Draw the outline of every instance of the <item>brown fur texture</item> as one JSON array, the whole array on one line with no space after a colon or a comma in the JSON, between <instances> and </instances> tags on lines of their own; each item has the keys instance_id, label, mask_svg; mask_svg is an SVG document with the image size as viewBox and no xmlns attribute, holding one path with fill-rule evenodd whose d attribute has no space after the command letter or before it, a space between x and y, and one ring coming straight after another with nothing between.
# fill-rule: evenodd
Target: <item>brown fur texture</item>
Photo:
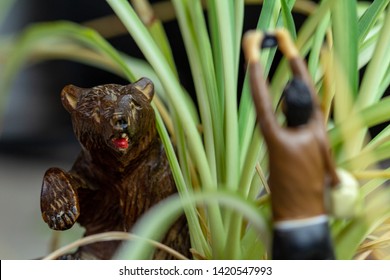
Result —
<instances>
[{"instance_id":1,"label":"brown fur texture","mask_svg":"<svg viewBox=\"0 0 390 280\"><path fill-rule=\"evenodd\" d=\"M85 236L110 231L129 231L141 215L151 207L163 199L176 192L176 189L164 149L156 130L154 111L150 104L154 93L153 83L148 78L142 78L136 82L125 86L113 84L103 85L87 89L83 89L70 85L64 88L61 95L63 104L71 116L75 134L82 147L80 155L69 172L56 168L49 168L44 176L41 194L41 210L44 221L54 230L65 230L71 228L76 221L85 228ZM76 253L62 257L70 259L111 259L121 243L111 241L95 243L81 247ZM186 221L183 216L170 230L164 240L165 244L188 256L189 252L189 235ZM157 251L153 258L163 259L170 258L165 252Z\"/></svg>"}]
</instances>

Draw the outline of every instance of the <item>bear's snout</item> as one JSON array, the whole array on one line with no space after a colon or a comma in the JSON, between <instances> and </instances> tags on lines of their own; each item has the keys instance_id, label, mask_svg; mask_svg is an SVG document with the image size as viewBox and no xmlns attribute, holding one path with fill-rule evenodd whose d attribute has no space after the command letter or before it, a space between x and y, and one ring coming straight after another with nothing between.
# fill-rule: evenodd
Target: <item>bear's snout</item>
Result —
<instances>
[{"instance_id":1,"label":"bear's snout","mask_svg":"<svg viewBox=\"0 0 390 280\"><path fill-rule=\"evenodd\" d=\"M125 117L121 116L117 116L119 117L114 117L112 121L113 127L114 130L118 132L123 132L127 130L129 125L128 122L128 121Z\"/></svg>"}]
</instances>

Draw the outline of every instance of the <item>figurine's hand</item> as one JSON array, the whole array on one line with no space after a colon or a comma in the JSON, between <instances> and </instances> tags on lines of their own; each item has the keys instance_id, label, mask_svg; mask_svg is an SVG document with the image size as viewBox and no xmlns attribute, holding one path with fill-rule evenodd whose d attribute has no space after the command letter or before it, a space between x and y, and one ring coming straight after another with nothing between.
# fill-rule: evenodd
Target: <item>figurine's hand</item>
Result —
<instances>
[{"instance_id":1,"label":"figurine's hand","mask_svg":"<svg viewBox=\"0 0 390 280\"><path fill-rule=\"evenodd\" d=\"M287 59L290 59L298 56L299 54L298 50L293 42L289 32L285 29L281 28L282 29L277 29L274 34L278 41L278 45L281 52L285 55Z\"/></svg>"},{"instance_id":2,"label":"figurine's hand","mask_svg":"<svg viewBox=\"0 0 390 280\"><path fill-rule=\"evenodd\" d=\"M80 213L78 198L77 194L73 185L75 182L71 176L71 175L58 168L51 168L45 172L41 193L41 211L43 219L49 226L51 229L58 230L65 230L71 228L76 221Z\"/></svg>"},{"instance_id":3,"label":"figurine's hand","mask_svg":"<svg viewBox=\"0 0 390 280\"><path fill-rule=\"evenodd\" d=\"M243 49L247 63L257 63L259 60L259 51L260 45L263 39L263 34L261 31L257 30L252 30L247 32L246 32L243 38Z\"/></svg>"}]
</instances>

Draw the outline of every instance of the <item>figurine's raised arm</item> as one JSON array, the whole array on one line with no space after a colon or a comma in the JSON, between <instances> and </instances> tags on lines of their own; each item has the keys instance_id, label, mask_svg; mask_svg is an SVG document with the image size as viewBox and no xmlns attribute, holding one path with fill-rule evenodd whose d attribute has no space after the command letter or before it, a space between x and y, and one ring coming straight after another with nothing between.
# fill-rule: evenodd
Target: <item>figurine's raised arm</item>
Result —
<instances>
[{"instance_id":1,"label":"figurine's raised arm","mask_svg":"<svg viewBox=\"0 0 390 280\"><path fill-rule=\"evenodd\" d=\"M264 38L264 34L260 31L249 31L244 35L243 42L243 48L249 72L251 90L257 114L257 119L266 142L275 136L275 131L279 126L276 120L269 94L268 85L267 81L264 79L263 70L260 64L259 57L259 53L260 47Z\"/></svg>"},{"instance_id":2,"label":"figurine's raised arm","mask_svg":"<svg viewBox=\"0 0 390 280\"><path fill-rule=\"evenodd\" d=\"M316 94L315 88L309 73L307 69L306 63L299 53L292 40L290 35L286 29L276 29L275 32L275 36L278 41L278 46L281 51L287 59L290 65L291 70L294 77L299 79L303 81L308 87L310 91L312 97L314 108L314 116L317 120L324 121L321 115L321 111L318 98Z\"/></svg>"},{"instance_id":3,"label":"figurine's raised arm","mask_svg":"<svg viewBox=\"0 0 390 280\"><path fill-rule=\"evenodd\" d=\"M300 55L287 30L285 29L278 29L274 32L277 39L279 48L288 60L294 77L303 81L309 89L313 102L313 117L317 123L317 132L319 141L322 143L323 156L326 168L328 170L328 174L330 178L330 184L333 188L338 185L339 181L334 163L330 155L329 146L326 133L325 132L324 119L314 85L307 69L306 63Z\"/></svg>"},{"instance_id":4,"label":"figurine's raised arm","mask_svg":"<svg viewBox=\"0 0 390 280\"><path fill-rule=\"evenodd\" d=\"M268 184L270 193L273 235L271 255L273 259L291 259L295 260L316 259L335 259L328 222L327 211L324 201L326 187L330 185L335 186L338 182L336 171L330 153L324 121L317 99L316 92L307 70L305 62L299 55L298 51L286 30L277 30L272 33L262 33L258 31L249 31L244 35L243 47L249 70L251 88L258 121L266 142L268 154ZM270 99L267 85L259 61L259 48L278 46L289 61L294 77L284 88L281 108L287 122L282 126L278 124Z\"/></svg>"}]
</instances>

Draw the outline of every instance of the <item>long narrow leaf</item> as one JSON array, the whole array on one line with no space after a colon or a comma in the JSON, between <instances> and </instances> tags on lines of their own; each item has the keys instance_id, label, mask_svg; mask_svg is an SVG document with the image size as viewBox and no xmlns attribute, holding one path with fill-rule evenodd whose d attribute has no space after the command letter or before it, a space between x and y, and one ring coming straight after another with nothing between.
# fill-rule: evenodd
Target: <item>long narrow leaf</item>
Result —
<instances>
[{"instance_id":1,"label":"long narrow leaf","mask_svg":"<svg viewBox=\"0 0 390 280\"><path fill-rule=\"evenodd\" d=\"M255 165L259 157L261 144L261 139L258 131L253 131L255 120L255 113L253 109L252 97L249 91L248 78L245 77L242 100L240 106L240 118L239 122L240 128L241 164L240 189L238 191L246 197L250 194L251 185L254 173L255 173ZM263 9L259 20L258 29L263 24L262 28L269 29L273 29L281 23L281 5L276 1L265 1ZM242 221L242 217L236 215L232 220L229 231L231 234L229 235L228 244L232 244L236 240L240 240L240 230ZM267 75L275 53L275 49L271 50L263 51L261 58ZM289 1L286 5L286 10L291 14L292 5L294 1ZM230 253L239 257L239 256L235 251L231 250ZM265 18L270 18L268 22L263 19Z\"/></svg>"},{"instance_id":2,"label":"long narrow leaf","mask_svg":"<svg viewBox=\"0 0 390 280\"><path fill-rule=\"evenodd\" d=\"M159 77L166 91L172 106L180 118L182 125L187 137L190 154L193 159L202 182L201 183L205 188L210 189L216 188L216 183L212 176L211 171L202 143L200 136L194 123L188 111L186 110L184 94L179 83L170 69L167 62L164 58L161 52L127 1L123 0L108 0L108 2L130 33ZM211 205L208 210L209 214L212 237L213 252L219 252L224 238L217 238L217 233L224 234L224 232L220 210L217 205Z\"/></svg>"},{"instance_id":3,"label":"long narrow leaf","mask_svg":"<svg viewBox=\"0 0 390 280\"><path fill-rule=\"evenodd\" d=\"M239 154L240 150L239 148L237 102L237 93L238 65L239 50L237 49L235 40L241 35L235 33L236 29L235 21L234 2L229 2L214 0L210 0L211 5L215 7L216 24L218 29L221 48L223 71L224 112L224 122L225 140L224 163L225 171L223 172L225 177L221 179L222 186L226 187L231 190L236 190L238 187L240 159ZM226 247L226 238L222 238L218 252L218 258L227 257L223 252ZM223 219L224 217L225 228L228 228L231 220L231 211L224 211ZM236 252L239 248L237 239L230 245L230 252Z\"/></svg>"},{"instance_id":4,"label":"long narrow leaf","mask_svg":"<svg viewBox=\"0 0 390 280\"><path fill-rule=\"evenodd\" d=\"M376 46L373 57L368 66L360 87L359 94L356 105L357 108L363 108L369 106L374 103L378 101L381 97L382 93L380 89L381 82L387 74L390 64L390 53L387 49L390 43L390 8L386 12L386 18L380 33L379 39ZM362 147L364 139L367 130L362 130L358 136L353 140L357 148Z\"/></svg>"},{"instance_id":5,"label":"long narrow leaf","mask_svg":"<svg viewBox=\"0 0 390 280\"><path fill-rule=\"evenodd\" d=\"M295 1L296 0L281 0L281 8L283 19L285 29L286 27L295 41L296 38L296 29L294 19L291 12L293 5L294 7Z\"/></svg>"},{"instance_id":6,"label":"long narrow leaf","mask_svg":"<svg viewBox=\"0 0 390 280\"><path fill-rule=\"evenodd\" d=\"M377 103L361 111L356 112L361 117L358 119L353 117L349 118L342 123L341 123L336 127L332 128L329 132L329 136L331 143L333 147L342 142L343 138L343 133L345 135L349 135L350 139L354 139L355 135L360 131L362 124L366 127L370 127L384 122L390 120L390 113L388 109L390 105L390 98L385 98Z\"/></svg>"},{"instance_id":7,"label":"long narrow leaf","mask_svg":"<svg viewBox=\"0 0 390 280\"><path fill-rule=\"evenodd\" d=\"M370 6L360 18L358 23L359 43L362 44L365 39L367 35L375 24L379 17L390 2L390 0L374 0L372 4Z\"/></svg>"},{"instance_id":8,"label":"long narrow leaf","mask_svg":"<svg viewBox=\"0 0 390 280\"><path fill-rule=\"evenodd\" d=\"M164 144L167 156L169 160L174 178L181 197L187 198L191 196L192 192L186 185L186 183L182 175L178 161L168 133L163 125L162 120L159 114L156 114L156 118L158 125L157 127L162 140ZM192 233L191 238L193 247L200 253L206 256L211 256L210 250L202 232L197 214L197 211L195 207L185 207L184 211L186 215L190 231Z\"/></svg>"},{"instance_id":9,"label":"long narrow leaf","mask_svg":"<svg viewBox=\"0 0 390 280\"><path fill-rule=\"evenodd\" d=\"M150 63L159 77L172 104L177 112L180 116L185 129L189 144L193 153L194 158L203 183L207 186L214 186L213 181L204 151L201 139L196 127L189 113L186 109L185 103L186 103L183 91L179 83L170 69L166 60L152 38L127 1L123 0L108 0L108 2L126 27L143 52L146 58Z\"/></svg>"},{"instance_id":10,"label":"long narrow leaf","mask_svg":"<svg viewBox=\"0 0 390 280\"><path fill-rule=\"evenodd\" d=\"M131 81L135 80L135 76L116 50L103 38L95 31L91 29L83 27L79 25L67 22L53 22L34 25L28 28L20 37L2 69L0 83L0 114L1 116L5 106L5 102L14 78L25 62L31 52L37 44L39 44L42 39L57 38L63 37L72 39L83 43L105 55L112 61L116 63L123 73L124 76ZM1 130L1 123L0 125L0 132Z\"/></svg>"},{"instance_id":11,"label":"long narrow leaf","mask_svg":"<svg viewBox=\"0 0 390 280\"><path fill-rule=\"evenodd\" d=\"M154 207L139 220L135 226L134 233L148 239L156 240L160 240L164 235L171 225L179 216L182 212L184 207L200 203L213 204L218 203L226 208L237 212L244 216L247 221L255 228L259 235L260 240L268 249L269 239L269 234L268 227L255 206L235 195L220 191L216 192L194 194L193 197L182 199L176 196L170 197ZM140 240L136 242L131 242L124 246L122 250L118 254L115 258L122 259L144 259L149 257L153 248L146 242Z\"/></svg>"},{"instance_id":12,"label":"long narrow leaf","mask_svg":"<svg viewBox=\"0 0 390 280\"><path fill-rule=\"evenodd\" d=\"M232 25L233 21L232 16L233 7L225 2L223 1L215 1L217 13L218 28L220 33L220 40L225 43L221 47L224 78L225 106L225 139L225 153L226 163L225 182L226 186L233 189L238 187L238 181L239 163L240 159L239 154L238 126L237 105L237 78L236 63L234 59L238 56L238 50L235 49L234 34L235 29Z\"/></svg>"},{"instance_id":13,"label":"long narrow leaf","mask_svg":"<svg viewBox=\"0 0 390 280\"><path fill-rule=\"evenodd\" d=\"M245 0L235 0L233 10L234 8L234 14L235 26L233 35L234 35L233 41L235 42L235 49L234 53L236 54L235 62L236 64L235 68L238 73L239 68L240 68L239 63L240 58L241 42L243 28L244 22L244 14ZM238 78L238 74L237 72L236 75Z\"/></svg>"},{"instance_id":14,"label":"long narrow leaf","mask_svg":"<svg viewBox=\"0 0 390 280\"><path fill-rule=\"evenodd\" d=\"M321 51L324 43L324 38L326 37L326 33L329 27L330 21L330 13L326 15L325 15L323 19L319 24L317 29L313 37L313 42L312 47L310 52L310 56L308 62L308 68L309 72L314 79L316 78L317 72L319 69L319 63Z\"/></svg>"},{"instance_id":15,"label":"long narrow leaf","mask_svg":"<svg viewBox=\"0 0 390 280\"><path fill-rule=\"evenodd\" d=\"M181 29L189 58L196 90L196 94L200 111L202 116L209 116L202 121L202 126L204 130L205 145L212 173L219 180L223 177L224 157L225 152L224 147L224 134L223 125L224 121L223 110L223 92L219 91L217 77L215 70L219 65L214 65L213 52L212 54L210 40L208 36L207 28L200 2L201 1L174 1L178 16L179 21L179 25Z\"/></svg>"},{"instance_id":16,"label":"long narrow leaf","mask_svg":"<svg viewBox=\"0 0 390 280\"><path fill-rule=\"evenodd\" d=\"M208 27L209 27L210 39L212 47L213 58L214 60L215 76L218 94L217 95L219 101L220 107L219 111L223 117L224 115L224 102L225 97L223 93L224 91L224 87L223 68L221 48L222 43L220 39L217 19L217 15L215 3L212 0L207 3Z\"/></svg>"},{"instance_id":17,"label":"long narrow leaf","mask_svg":"<svg viewBox=\"0 0 390 280\"><path fill-rule=\"evenodd\" d=\"M335 0L323 0L317 8L305 21L303 25L300 29L297 36L296 45L302 56L306 56L309 51L312 44L312 36L316 31L319 25L330 11L337 1ZM275 95L274 99L278 100L283 88L287 81L289 76L288 66L285 60L282 60L279 66L276 70L272 80L271 87L272 91Z\"/></svg>"},{"instance_id":18,"label":"long narrow leaf","mask_svg":"<svg viewBox=\"0 0 390 280\"><path fill-rule=\"evenodd\" d=\"M335 53L336 59L340 62L339 64L342 68L350 90L352 95L356 97L358 90L358 73L357 69L358 57L358 37L357 14L357 10L356 1L337 1L332 10L333 33Z\"/></svg>"},{"instance_id":19,"label":"long narrow leaf","mask_svg":"<svg viewBox=\"0 0 390 280\"><path fill-rule=\"evenodd\" d=\"M372 198L370 200L365 207L365 212L356 218L335 237L335 244L336 254L339 259L351 259L356 251L359 245L363 242L365 237L369 234L385 220L390 217L390 196L389 191L384 190Z\"/></svg>"},{"instance_id":20,"label":"long narrow leaf","mask_svg":"<svg viewBox=\"0 0 390 280\"><path fill-rule=\"evenodd\" d=\"M159 44L161 50L168 62L173 72L178 76L177 69L176 69L172 52L168 39L161 21L155 14L153 9L150 4L148 0L131 0L134 8L149 31L151 35L157 44Z\"/></svg>"},{"instance_id":21,"label":"long narrow leaf","mask_svg":"<svg viewBox=\"0 0 390 280\"><path fill-rule=\"evenodd\" d=\"M350 170L359 170L364 169L373 164L390 158L390 143L388 142L384 144L371 150L365 151L360 153L356 156L352 158L350 158L341 162L339 162L339 166L343 167Z\"/></svg>"},{"instance_id":22,"label":"long narrow leaf","mask_svg":"<svg viewBox=\"0 0 390 280\"><path fill-rule=\"evenodd\" d=\"M381 81L386 73L389 67L390 59L390 55L386 47L390 44L390 14L389 9L386 13L386 18L381 31L380 36L375 49L374 55L368 67L363 79L359 93L359 98L357 106L365 107L380 99L380 97L378 89Z\"/></svg>"},{"instance_id":23,"label":"long narrow leaf","mask_svg":"<svg viewBox=\"0 0 390 280\"><path fill-rule=\"evenodd\" d=\"M388 179L384 178L376 178L369 181L363 185L361 187L360 192L362 196L362 197L366 197L370 194L382 187L383 185ZM390 171L390 169L387 169L383 171Z\"/></svg>"},{"instance_id":24,"label":"long narrow leaf","mask_svg":"<svg viewBox=\"0 0 390 280\"><path fill-rule=\"evenodd\" d=\"M244 81L239 108L239 131L241 154L241 171L245 163L245 159L248 153L257 152L248 150L253 135L253 131L255 124L256 117L249 85L248 75L246 74ZM265 0L262 9L256 28L262 30L271 30L275 28L280 17L280 10L281 8L277 1ZM274 57L275 52L263 51L261 55L261 61L263 65L265 78L267 77Z\"/></svg>"}]
</instances>

